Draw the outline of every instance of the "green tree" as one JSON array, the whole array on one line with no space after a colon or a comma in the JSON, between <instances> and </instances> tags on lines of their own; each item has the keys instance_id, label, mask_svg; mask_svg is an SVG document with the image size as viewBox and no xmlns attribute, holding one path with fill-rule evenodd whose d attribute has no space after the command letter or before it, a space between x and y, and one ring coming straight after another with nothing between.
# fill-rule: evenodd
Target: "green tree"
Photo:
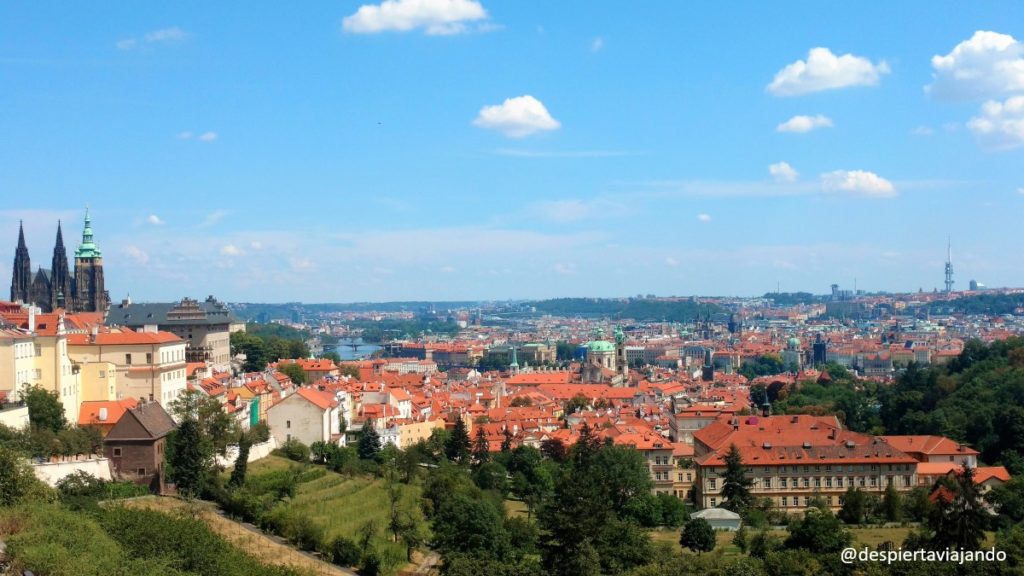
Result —
<instances>
[{"instance_id":1,"label":"green tree","mask_svg":"<svg viewBox=\"0 0 1024 576\"><path fill-rule=\"evenodd\" d=\"M367 419L362 426L357 448L358 454L360 459L367 460L375 459L381 448L381 443L379 435L376 430L373 419Z\"/></svg>"},{"instance_id":2,"label":"green tree","mask_svg":"<svg viewBox=\"0 0 1024 576\"><path fill-rule=\"evenodd\" d=\"M465 421L460 415L456 420L455 424L445 445L445 454L448 459L454 462L461 463L466 462L470 454L470 447L471 443Z\"/></svg>"},{"instance_id":3,"label":"green tree","mask_svg":"<svg viewBox=\"0 0 1024 576\"><path fill-rule=\"evenodd\" d=\"M745 554L748 550L749 541L746 526L741 525L734 535L732 542L740 551L740 552Z\"/></svg>"},{"instance_id":4,"label":"green tree","mask_svg":"<svg viewBox=\"0 0 1024 576\"><path fill-rule=\"evenodd\" d=\"M196 421L202 434L216 452L225 455L228 444L241 435L241 430L236 420L224 410L220 401L195 390L187 390L179 396L170 404L170 412L178 422L188 419L192 419Z\"/></svg>"},{"instance_id":5,"label":"green tree","mask_svg":"<svg viewBox=\"0 0 1024 576\"><path fill-rule=\"evenodd\" d=\"M885 491L882 501L882 508L883 514L888 522L901 522L903 515L903 505L902 498L891 481Z\"/></svg>"},{"instance_id":6,"label":"green tree","mask_svg":"<svg viewBox=\"0 0 1024 576\"><path fill-rule=\"evenodd\" d=\"M977 487L974 482L974 468L964 467L951 481L941 482L935 508L929 517L928 524L933 532L932 545L935 549L956 548L970 550L977 549L985 537L984 531L987 524L987 513Z\"/></svg>"},{"instance_id":7,"label":"green tree","mask_svg":"<svg viewBox=\"0 0 1024 576\"><path fill-rule=\"evenodd\" d=\"M481 466L489 462L490 458L489 444L483 426L479 426L476 432L472 452L473 463L477 466Z\"/></svg>"},{"instance_id":8,"label":"green tree","mask_svg":"<svg viewBox=\"0 0 1024 576\"><path fill-rule=\"evenodd\" d=\"M732 443L724 459L725 465L725 471L723 475L723 483L722 494L725 499L723 507L738 513L742 513L747 509L751 502L750 488L752 481L746 474L746 469L743 465L741 455L737 446Z\"/></svg>"},{"instance_id":9,"label":"green tree","mask_svg":"<svg viewBox=\"0 0 1024 576\"><path fill-rule=\"evenodd\" d=\"M575 413L586 409L589 405L589 401L586 396L581 393L578 393L565 403L564 412L567 415Z\"/></svg>"},{"instance_id":10,"label":"green tree","mask_svg":"<svg viewBox=\"0 0 1024 576\"><path fill-rule=\"evenodd\" d=\"M502 443L500 449L502 453L507 453L511 452L513 444L514 437L511 431L507 427L503 431L503 438Z\"/></svg>"},{"instance_id":11,"label":"green tree","mask_svg":"<svg viewBox=\"0 0 1024 576\"><path fill-rule=\"evenodd\" d=\"M680 540L680 545L687 548L699 554L705 552L709 552L714 549L716 542L714 531L706 519L699 518L695 518L686 523L681 533Z\"/></svg>"},{"instance_id":12,"label":"green tree","mask_svg":"<svg viewBox=\"0 0 1024 576\"><path fill-rule=\"evenodd\" d=\"M207 441L202 437L198 422L191 418L186 418L182 422L173 437L174 445L172 452L172 458L170 463L174 471L174 480L179 493L188 497L199 497L206 485L211 463L212 451Z\"/></svg>"},{"instance_id":13,"label":"green tree","mask_svg":"<svg viewBox=\"0 0 1024 576\"><path fill-rule=\"evenodd\" d=\"M811 508L806 511L802 519L792 522L788 525L789 535L785 542L786 548L801 548L815 552L828 554L837 553L849 545L852 541L852 537L849 531L845 529L839 519L828 510L823 510L816 508Z\"/></svg>"},{"instance_id":14,"label":"green tree","mask_svg":"<svg viewBox=\"0 0 1024 576\"><path fill-rule=\"evenodd\" d=\"M22 455L17 452L10 446L0 443L0 506L13 506L29 499L46 496L49 491L41 482L37 480L31 468L26 462Z\"/></svg>"},{"instance_id":15,"label":"green tree","mask_svg":"<svg viewBox=\"0 0 1024 576\"><path fill-rule=\"evenodd\" d=\"M63 406L57 393L52 391L48 391L37 385L24 387L22 396L29 410L30 426L46 429L56 433L67 427Z\"/></svg>"},{"instance_id":16,"label":"green tree","mask_svg":"<svg viewBox=\"0 0 1024 576\"><path fill-rule=\"evenodd\" d=\"M293 363L283 363L278 365L278 371L288 376L295 384L300 385L305 384L308 379L306 372L299 364Z\"/></svg>"},{"instance_id":17,"label":"green tree","mask_svg":"<svg viewBox=\"0 0 1024 576\"><path fill-rule=\"evenodd\" d=\"M844 494L842 506L838 515L841 520L848 524L859 524L863 522L868 510L867 505L867 494L858 488L850 486Z\"/></svg>"},{"instance_id":18,"label":"green tree","mask_svg":"<svg viewBox=\"0 0 1024 576\"><path fill-rule=\"evenodd\" d=\"M236 487L240 487L244 484L247 470L247 465L251 444L248 436L243 434L240 438L239 443L239 451L230 477L229 486Z\"/></svg>"},{"instance_id":19,"label":"green tree","mask_svg":"<svg viewBox=\"0 0 1024 576\"><path fill-rule=\"evenodd\" d=\"M661 514L661 524L667 527L675 528L684 524L688 517L686 504L678 498L672 495L664 493L658 493L656 497L659 503L659 507Z\"/></svg>"}]
</instances>

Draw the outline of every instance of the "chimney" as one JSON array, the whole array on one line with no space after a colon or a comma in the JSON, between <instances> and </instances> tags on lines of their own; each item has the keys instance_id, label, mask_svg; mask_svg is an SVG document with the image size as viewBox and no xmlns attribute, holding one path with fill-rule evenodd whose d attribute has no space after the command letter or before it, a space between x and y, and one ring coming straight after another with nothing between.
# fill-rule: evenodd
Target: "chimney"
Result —
<instances>
[{"instance_id":1,"label":"chimney","mask_svg":"<svg viewBox=\"0 0 1024 576\"><path fill-rule=\"evenodd\" d=\"M99 409L98 420L102 422L106 422L108 417L108 411L107 407L102 407Z\"/></svg>"},{"instance_id":2,"label":"chimney","mask_svg":"<svg viewBox=\"0 0 1024 576\"><path fill-rule=\"evenodd\" d=\"M28 332L35 332L36 324L36 307L31 305L28 308Z\"/></svg>"},{"instance_id":3,"label":"chimney","mask_svg":"<svg viewBox=\"0 0 1024 576\"><path fill-rule=\"evenodd\" d=\"M90 336L90 343L95 343L96 341L99 330L98 326L94 325L91 329Z\"/></svg>"}]
</instances>

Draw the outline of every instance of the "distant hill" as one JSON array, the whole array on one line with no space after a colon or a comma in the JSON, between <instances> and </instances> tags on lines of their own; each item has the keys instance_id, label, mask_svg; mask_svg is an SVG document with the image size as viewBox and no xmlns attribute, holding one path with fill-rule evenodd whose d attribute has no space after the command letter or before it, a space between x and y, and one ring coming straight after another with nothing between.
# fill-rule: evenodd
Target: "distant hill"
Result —
<instances>
[{"instance_id":1,"label":"distant hill","mask_svg":"<svg viewBox=\"0 0 1024 576\"><path fill-rule=\"evenodd\" d=\"M714 314L723 313L724 309L715 304L699 303L693 300L667 300L630 298L620 299L598 298L561 298L533 302L529 303L539 312L560 316L585 316L634 319L641 321L654 321L687 322L709 313Z\"/></svg>"}]
</instances>

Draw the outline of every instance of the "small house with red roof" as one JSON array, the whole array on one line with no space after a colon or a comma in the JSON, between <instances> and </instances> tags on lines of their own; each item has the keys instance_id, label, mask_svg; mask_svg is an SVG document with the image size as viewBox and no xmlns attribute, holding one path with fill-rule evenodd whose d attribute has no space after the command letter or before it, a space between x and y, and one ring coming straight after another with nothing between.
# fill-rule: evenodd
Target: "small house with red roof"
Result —
<instances>
[{"instance_id":1,"label":"small house with red roof","mask_svg":"<svg viewBox=\"0 0 1024 576\"><path fill-rule=\"evenodd\" d=\"M309 387L301 387L293 394L289 395L276 403L267 410L267 419L272 434L279 444L295 439L308 445L317 441L344 444L344 435L340 430L341 401L334 394Z\"/></svg>"}]
</instances>

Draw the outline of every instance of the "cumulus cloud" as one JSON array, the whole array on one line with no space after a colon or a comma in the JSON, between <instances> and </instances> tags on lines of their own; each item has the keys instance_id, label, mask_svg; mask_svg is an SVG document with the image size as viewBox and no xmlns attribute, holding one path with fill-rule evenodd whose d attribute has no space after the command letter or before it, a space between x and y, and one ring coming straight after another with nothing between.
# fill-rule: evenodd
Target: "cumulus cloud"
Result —
<instances>
[{"instance_id":1,"label":"cumulus cloud","mask_svg":"<svg viewBox=\"0 0 1024 576\"><path fill-rule=\"evenodd\" d=\"M976 100L990 98L1010 93L1024 91L1024 45L1012 36L995 32L979 30L969 39L957 44L947 55L934 55L932 60L934 82L925 88L928 93L937 98L947 100Z\"/></svg>"},{"instance_id":2,"label":"cumulus cloud","mask_svg":"<svg viewBox=\"0 0 1024 576\"><path fill-rule=\"evenodd\" d=\"M483 106L473 124L482 128L498 130L510 138L521 138L539 132L555 130L560 127L560 123L552 117L544 105L530 94L507 99L500 105Z\"/></svg>"},{"instance_id":3,"label":"cumulus cloud","mask_svg":"<svg viewBox=\"0 0 1024 576\"><path fill-rule=\"evenodd\" d=\"M897 196L896 189L892 183L872 172L860 170L837 170L821 175L822 187L826 192L835 192L873 198L885 198Z\"/></svg>"},{"instance_id":4,"label":"cumulus cloud","mask_svg":"<svg viewBox=\"0 0 1024 576\"><path fill-rule=\"evenodd\" d=\"M930 136L934 134L934 129L929 126L923 125L915 127L912 131L912 134L919 136Z\"/></svg>"},{"instance_id":5,"label":"cumulus cloud","mask_svg":"<svg viewBox=\"0 0 1024 576\"><path fill-rule=\"evenodd\" d=\"M781 132L805 133L820 128L828 128L833 127L833 122L830 118L819 114L814 116L802 115L797 115L782 123L777 126L776 131Z\"/></svg>"},{"instance_id":6,"label":"cumulus cloud","mask_svg":"<svg viewBox=\"0 0 1024 576\"><path fill-rule=\"evenodd\" d=\"M767 87L768 92L777 96L792 96L821 91L856 86L873 86L879 83L881 75L888 73L889 68L886 62L872 63L869 59L851 54L837 56L824 46L810 49L807 60L798 60L786 66L776 74L773 80Z\"/></svg>"},{"instance_id":7,"label":"cumulus cloud","mask_svg":"<svg viewBox=\"0 0 1024 576\"><path fill-rule=\"evenodd\" d=\"M205 142L211 142L216 140L218 136L216 132L208 131L198 136L198 140Z\"/></svg>"},{"instance_id":8,"label":"cumulus cloud","mask_svg":"<svg viewBox=\"0 0 1024 576\"><path fill-rule=\"evenodd\" d=\"M769 165L768 170L775 182L782 183L788 183L795 182L799 177L799 172L785 161L780 162Z\"/></svg>"},{"instance_id":9,"label":"cumulus cloud","mask_svg":"<svg viewBox=\"0 0 1024 576\"><path fill-rule=\"evenodd\" d=\"M369 34L390 31L404 32L420 29L431 35L449 35L470 31L468 24L485 21L488 17L487 12L477 0L386 0L379 4L367 4L362 6L353 14L343 19L342 28L347 33Z\"/></svg>"},{"instance_id":10,"label":"cumulus cloud","mask_svg":"<svg viewBox=\"0 0 1024 576\"><path fill-rule=\"evenodd\" d=\"M697 215L697 220L703 223L711 222L712 220L712 216L706 213L701 213Z\"/></svg>"},{"instance_id":11,"label":"cumulus cloud","mask_svg":"<svg viewBox=\"0 0 1024 576\"><path fill-rule=\"evenodd\" d=\"M123 39L116 42L116 47L121 50L131 50L144 45L164 44L168 44L182 41L188 38L189 34L184 30L176 26L152 31L147 33L142 36L141 40L133 37Z\"/></svg>"},{"instance_id":12,"label":"cumulus cloud","mask_svg":"<svg viewBox=\"0 0 1024 576\"><path fill-rule=\"evenodd\" d=\"M147 222L153 225L161 225L165 222L155 214L152 214L147 217Z\"/></svg>"},{"instance_id":13,"label":"cumulus cloud","mask_svg":"<svg viewBox=\"0 0 1024 576\"><path fill-rule=\"evenodd\" d=\"M971 118L967 123L967 127L975 136L983 147L995 150L1002 150L1016 147L1024 144L1024 96L1013 96L1004 102L994 101L989 101L983 104L981 110L981 115Z\"/></svg>"},{"instance_id":14,"label":"cumulus cloud","mask_svg":"<svg viewBox=\"0 0 1024 576\"><path fill-rule=\"evenodd\" d=\"M235 245L231 244L227 244L220 249L220 254L226 256L239 256L243 255L243 251Z\"/></svg>"},{"instance_id":15,"label":"cumulus cloud","mask_svg":"<svg viewBox=\"0 0 1024 576\"><path fill-rule=\"evenodd\" d=\"M125 254L139 265L146 265L149 260L149 255L144 251L138 247L133 245L130 245L125 248Z\"/></svg>"}]
</instances>

